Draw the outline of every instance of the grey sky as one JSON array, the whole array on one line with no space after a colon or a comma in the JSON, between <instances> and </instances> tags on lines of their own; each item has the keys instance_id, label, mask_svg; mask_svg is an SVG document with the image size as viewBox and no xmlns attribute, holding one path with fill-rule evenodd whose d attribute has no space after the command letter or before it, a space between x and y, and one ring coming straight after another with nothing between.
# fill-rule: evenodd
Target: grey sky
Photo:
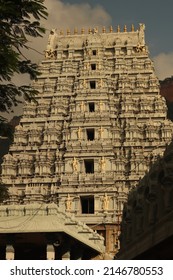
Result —
<instances>
[{"instance_id":1,"label":"grey sky","mask_svg":"<svg viewBox=\"0 0 173 280\"><path fill-rule=\"evenodd\" d=\"M114 0L88 0L84 1L76 0L64 0L63 3L76 4L89 3L93 7L96 5L101 5L110 15L112 19L112 25L116 27L118 23L123 26L125 24L130 27L132 23L136 26L141 22L145 23L146 27L146 39L148 44L150 48L151 55L153 56L157 55L162 52L171 52L173 49L173 38L172 34L173 20L173 0L130 0Z\"/></svg>"}]
</instances>

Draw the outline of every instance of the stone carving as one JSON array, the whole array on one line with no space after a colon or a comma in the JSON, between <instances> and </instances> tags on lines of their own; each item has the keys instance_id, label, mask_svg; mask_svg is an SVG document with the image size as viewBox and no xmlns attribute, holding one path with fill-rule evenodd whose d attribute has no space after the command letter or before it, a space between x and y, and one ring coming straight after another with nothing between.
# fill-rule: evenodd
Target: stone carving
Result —
<instances>
[{"instance_id":1,"label":"stone carving","mask_svg":"<svg viewBox=\"0 0 173 280\"><path fill-rule=\"evenodd\" d=\"M77 131L78 140L79 139L81 139L81 133L82 131L80 126Z\"/></svg>"},{"instance_id":2,"label":"stone carving","mask_svg":"<svg viewBox=\"0 0 173 280\"><path fill-rule=\"evenodd\" d=\"M57 191L56 184L52 183L51 186L51 193L52 195L56 194Z\"/></svg>"},{"instance_id":3,"label":"stone carving","mask_svg":"<svg viewBox=\"0 0 173 280\"><path fill-rule=\"evenodd\" d=\"M56 58L56 52L57 36L56 29L52 29L50 32L50 34L48 39L48 43L45 53L46 58Z\"/></svg>"},{"instance_id":4,"label":"stone carving","mask_svg":"<svg viewBox=\"0 0 173 280\"><path fill-rule=\"evenodd\" d=\"M141 23L139 25L139 44L142 46L146 45L145 44L145 32L144 34L145 28L145 24Z\"/></svg>"},{"instance_id":5,"label":"stone carving","mask_svg":"<svg viewBox=\"0 0 173 280\"><path fill-rule=\"evenodd\" d=\"M80 107L82 112L85 111L85 106L84 101L82 101Z\"/></svg>"},{"instance_id":6,"label":"stone carving","mask_svg":"<svg viewBox=\"0 0 173 280\"><path fill-rule=\"evenodd\" d=\"M76 172L78 171L78 162L76 158L75 156L72 162L73 171Z\"/></svg>"},{"instance_id":7,"label":"stone carving","mask_svg":"<svg viewBox=\"0 0 173 280\"><path fill-rule=\"evenodd\" d=\"M105 159L103 156L100 160L99 165L100 163L100 170L101 172L105 171L106 161L105 163Z\"/></svg>"},{"instance_id":8,"label":"stone carving","mask_svg":"<svg viewBox=\"0 0 173 280\"><path fill-rule=\"evenodd\" d=\"M159 145L160 149L159 153L163 152L166 141L170 141L173 129L173 124L166 120L166 114L164 100L159 97L159 86L151 60L148 56L144 35L145 25L140 25L139 31L116 33L116 32L96 34L81 34L57 35L56 30L51 31L46 52L46 59L39 66L40 75L34 83L34 88L39 91L34 104L26 103L24 110L24 115L15 133L15 142L11 145L9 155L4 157L2 167L2 180L9 188L14 180L15 188L24 191L28 202L55 200L59 202L59 206L68 211L74 206L73 213L89 223L88 213L81 213L80 202L81 197L85 194L88 203L95 207L91 220L94 226L99 222L105 225L104 216L113 228L116 220L116 211L121 215L123 207L122 201L126 202L128 190L135 186L139 180L157 159L157 155L152 154L152 150ZM170 175L165 172L164 196L166 201L169 194L167 190L168 184L171 179L171 167L166 162ZM95 81L97 87L87 91L88 86L96 87L89 81ZM102 215L98 213L109 210L110 215ZM112 240L108 229L106 235ZM20 200L25 204L25 200L18 195ZM128 229L130 237L131 226ZM72 205L70 200L74 197ZM117 195L113 200L113 194ZM165 202L167 206L171 203ZM90 137L93 141L88 141Z\"/></svg>"},{"instance_id":9,"label":"stone carving","mask_svg":"<svg viewBox=\"0 0 173 280\"><path fill-rule=\"evenodd\" d=\"M68 195L65 202L66 207L66 211L70 211L72 207L72 199L69 194Z\"/></svg>"},{"instance_id":10,"label":"stone carving","mask_svg":"<svg viewBox=\"0 0 173 280\"><path fill-rule=\"evenodd\" d=\"M103 209L104 211L105 209L105 211L109 209L109 205L110 197L109 198L107 194L106 193L103 197L103 207L102 205Z\"/></svg>"},{"instance_id":11,"label":"stone carving","mask_svg":"<svg viewBox=\"0 0 173 280\"><path fill-rule=\"evenodd\" d=\"M103 103L104 102L100 101L99 106L100 111L104 110L103 109Z\"/></svg>"}]
</instances>

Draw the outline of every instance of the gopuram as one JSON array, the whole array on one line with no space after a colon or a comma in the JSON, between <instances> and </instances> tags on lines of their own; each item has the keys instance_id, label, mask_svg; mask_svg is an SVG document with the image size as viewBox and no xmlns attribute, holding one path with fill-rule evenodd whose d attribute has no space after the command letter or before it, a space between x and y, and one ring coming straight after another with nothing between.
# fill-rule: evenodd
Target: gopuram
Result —
<instances>
[{"instance_id":1,"label":"gopuram","mask_svg":"<svg viewBox=\"0 0 173 280\"><path fill-rule=\"evenodd\" d=\"M121 30L119 26L115 32L111 26L109 30L103 28L100 32L97 28L86 30L67 30L66 34L61 30L52 30L50 33L44 59L39 66L40 75L33 85L38 92L36 102L26 103L24 107L23 116L15 131L14 140L8 154L4 156L2 167L2 181L9 189L10 197L0 208L0 226L2 220L7 220L6 229L0 229L0 235L16 233L19 241L12 237L12 241L1 241L0 245L6 254L10 251L11 258L15 258L15 251L18 257L24 256L20 252L23 243L19 233L27 235L28 244L40 244L40 248L47 248L47 259L50 253L52 259L58 258L83 259L95 258L106 253L111 258L119 248L119 240L121 215L129 190L135 187L151 166L164 152L166 144L172 140L173 124L167 120L167 111L164 98L160 95L159 84L145 40L145 25L140 23L136 31L133 24L129 32L126 26ZM56 242L46 236L50 230L59 241ZM53 225L58 218L60 214L59 223L63 224L63 229ZM75 253L75 240L79 240L77 257ZM10 227L11 216L14 217L13 225L14 231ZM34 237L34 233L44 234L44 238L40 236ZM86 252L85 248L89 248L87 255L81 252ZM24 228L20 225L27 220ZM19 217L20 226L17 226Z\"/></svg>"}]
</instances>

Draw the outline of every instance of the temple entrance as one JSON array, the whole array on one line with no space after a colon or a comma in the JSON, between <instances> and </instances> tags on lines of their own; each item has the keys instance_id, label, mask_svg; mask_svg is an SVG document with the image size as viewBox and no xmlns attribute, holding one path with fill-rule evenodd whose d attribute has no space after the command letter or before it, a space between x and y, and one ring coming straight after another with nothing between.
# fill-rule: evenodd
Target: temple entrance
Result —
<instances>
[{"instance_id":1,"label":"temple entrance","mask_svg":"<svg viewBox=\"0 0 173 280\"><path fill-rule=\"evenodd\" d=\"M25 233L19 234L21 233L11 234L2 234L0 240L0 259L29 260L41 260L54 259L58 260L67 259L89 259L93 256L97 255L96 250L95 252L91 250L83 244L72 238L70 236L63 233L53 233Z\"/></svg>"},{"instance_id":2,"label":"temple entrance","mask_svg":"<svg viewBox=\"0 0 173 280\"><path fill-rule=\"evenodd\" d=\"M37 244L33 244L28 243L21 245L17 245L15 248L15 260L46 260L46 247L44 246L40 246Z\"/></svg>"},{"instance_id":3,"label":"temple entrance","mask_svg":"<svg viewBox=\"0 0 173 280\"><path fill-rule=\"evenodd\" d=\"M24 244L20 244L14 247L15 251L15 260L46 260L46 246L41 245L37 244L26 243Z\"/></svg>"}]
</instances>

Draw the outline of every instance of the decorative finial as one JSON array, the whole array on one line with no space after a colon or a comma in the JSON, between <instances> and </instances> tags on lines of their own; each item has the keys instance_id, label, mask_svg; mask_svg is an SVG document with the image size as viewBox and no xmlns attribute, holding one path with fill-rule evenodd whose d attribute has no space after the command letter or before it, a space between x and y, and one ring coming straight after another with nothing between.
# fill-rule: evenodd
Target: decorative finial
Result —
<instances>
[{"instance_id":1,"label":"decorative finial","mask_svg":"<svg viewBox=\"0 0 173 280\"><path fill-rule=\"evenodd\" d=\"M120 31L120 26L118 25L117 30L118 34Z\"/></svg>"},{"instance_id":2,"label":"decorative finial","mask_svg":"<svg viewBox=\"0 0 173 280\"><path fill-rule=\"evenodd\" d=\"M110 27L110 33L114 32L113 31L113 27L111 25Z\"/></svg>"},{"instance_id":3,"label":"decorative finial","mask_svg":"<svg viewBox=\"0 0 173 280\"><path fill-rule=\"evenodd\" d=\"M98 33L98 28L96 26L94 29L93 27L92 33L94 34Z\"/></svg>"},{"instance_id":4,"label":"decorative finial","mask_svg":"<svg viewBox=\"0 0 173 280\"><path fill-rule=\"evenodd\" d=\"M78 31L76 27L74 30L74 34L78 34Z\"/></svg>"},{"instance_id":5,"label":"decorative finial","mask_svg":"<svg viewBox=\"0 0 173 280\"><path fill-rule=\"evenodd\" d=\"M127 32L127 27L128 26L124 25L124 32Z\"/></svg>"},{"instance_id":6,"label":"decorative finial","mask_svg":"<svg viewBox=\"0 0 173 280\"><path fill-rule=\"evenodd\" d=\"M70 35L70 29L67 29L67 35Z\"/></svg>"},{"instance_id":7,"label":"decorative finial","mask_svg":"<svg viewBox=\"0 0 173 280\"><path fill-rule=\"evenodd\" d=\"M60 30L60 35L63 35L63 30Z\"/></svg>"},{"instance_id":8,"label":"decorative finial","mask_svg":"<svg viewBox=\"0 0 173 280\"><path fill-rule=\"evenodd\" d=\"M131 31L134 32L134 25L132 23L131 27Z\"/></svg>"},{"instance_id":9,"label":"decorative finial","mask_svg":"<svg viewBox=\"0 0 173 280\"><path fill-rule=\"evenodd\" d=\"M88 29L88 34L91 34L92 32L91 28Z\"/></svg>"},{"instance_id":10,"label":"decorative finial","mask_svg":"<svg viewBox=\"0 0 173 280\"><path fill-rule=\"evenodd\" d=\"M85 33L85 29L83 27L81 30L81 34L84 34Z\"/></svg>"},{"instance_id":11,"label":"decorative finial","mask_svg":"<svg viewBox=\"0 0 173 280\"><path fill-rule=\"evenodd\" d=\"M105 33L106 31L105 27L102 28L102 33Z\"/></svg>"}]
</instances>

